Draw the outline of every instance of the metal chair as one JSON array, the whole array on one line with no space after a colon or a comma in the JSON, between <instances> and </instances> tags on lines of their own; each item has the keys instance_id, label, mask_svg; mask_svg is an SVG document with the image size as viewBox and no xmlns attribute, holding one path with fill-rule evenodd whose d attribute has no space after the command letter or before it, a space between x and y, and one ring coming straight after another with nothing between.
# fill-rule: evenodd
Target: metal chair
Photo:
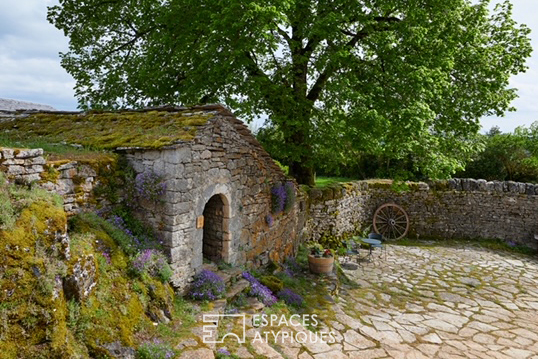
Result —
<instances>
[{"instance_id":1,"label":"metal chair","mask_svg":"<svg viewBox=\"0 0 538 359\"><path fill-rule=\"evenodd\" d=\"M344 258L346 259L346 262L351 262L352 257L355 256L359 256L359 253L358 248L356 242L352 239L347 240L349 241L343 241L342 243L345 248L346 248L346 252L343 257Z\"/></svg>"},{"instance_id":2,"label":"metal chair","mask_svg":"<svg viewBox=\"0 0 538 359\"><path fill-rule=\"evenodd\" d=\"M379 248L381 252L380 256L384 253L385 257L385 261L387 257L386 251L386 247L383 242L384 242L383 236L380 234L372 232L368 236L368 238L373 239L379 240L382 243L378 244L371 244L372 249Z\"/></svg>"}]
</instances>

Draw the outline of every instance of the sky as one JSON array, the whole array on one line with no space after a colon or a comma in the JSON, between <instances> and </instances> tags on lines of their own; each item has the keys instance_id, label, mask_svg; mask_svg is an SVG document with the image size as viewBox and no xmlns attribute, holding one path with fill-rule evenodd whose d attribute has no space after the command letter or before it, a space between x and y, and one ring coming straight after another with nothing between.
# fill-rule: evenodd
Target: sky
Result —
<instances>
[{"instance_id":1,"label":"sky","mask_svg":"<svg viewBox=\"0 0 538 359\"><path fill-rule=\"evenodd\" d=\"M0 97L49 105L59 110L74 110L78 107L73 88L75 84L73 79L60 65L59 53L68 50L68 39L46 20L47 7L56 4L58 0L0 0ZM511 78L511 87L517 88L519 97L512 104L518 111L508 113L502 118L491 117L481 119L484 131L496 125L504 132L510 131L520 125L529 125L538 119L538 0L512 0L514 7L514 18L519 23L523 23L531 28L532 45L535 50L527 63L529 68L526 73Z\"/></svg>"}]
</instances>

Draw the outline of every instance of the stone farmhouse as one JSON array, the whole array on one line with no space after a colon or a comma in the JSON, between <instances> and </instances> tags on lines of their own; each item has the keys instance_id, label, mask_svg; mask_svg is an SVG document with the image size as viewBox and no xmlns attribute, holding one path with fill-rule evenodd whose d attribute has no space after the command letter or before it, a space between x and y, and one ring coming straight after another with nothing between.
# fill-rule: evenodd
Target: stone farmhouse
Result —
<instances>
[{"instance_id":1,"label":"stone farmhouse","mask_svg":"<svg viewBox=\"0 0 538 359\"><path fill-rule=\"evenodd\" d=\"M246 126L228 110L218 104L193 107L170 107L137 111L74 113L59 112L4 114L0 127L0 131L15 138L19 136L39 138L43 141L61 142L114 152L126 160L137 174L156 173L164 179L165 191L161 201L155 202L140 199L138 216L154 229L163 242L174 271L173 283L179 287L184 287L193 274L202 267L204 258L211 261L260 266L272 260L278 262L293 254L298 247L299 229L303 227L299 213L299 201L287 212L275 217L272 224L265 217L271 213L271 188L275 183L290 181L261 146ZM2 150L1 164L9 175L28 180L41 179L42 186L62 194L66 199L66 209L73 213L107 204L104 200L92 198L91 191L102 181L103 167L110 166L110 162L87 163L83 160L71 162L61 161L44 161L41 157L43 150L12 151ZM61 174L52 180L45 175L53 165Z\"/></svg>"}]
</instances>

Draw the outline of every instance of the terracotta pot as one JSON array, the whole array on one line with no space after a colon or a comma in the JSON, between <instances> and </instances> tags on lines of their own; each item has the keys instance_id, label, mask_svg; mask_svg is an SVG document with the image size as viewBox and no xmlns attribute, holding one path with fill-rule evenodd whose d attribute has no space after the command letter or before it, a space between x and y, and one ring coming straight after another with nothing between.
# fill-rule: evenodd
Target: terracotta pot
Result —
<instances>
[{"instance_id":1,"label":"terracotta pot","mask_svg":"<svg viewBox=\"0 0 538 359\"><path fill-rule=\"evenodd\" d=\"M333 268L334 261L334 257L316 257L312 255L308 255L309 268L312 273L321 274L327 274L332 272Z\"/></svg>"}]
</instances>

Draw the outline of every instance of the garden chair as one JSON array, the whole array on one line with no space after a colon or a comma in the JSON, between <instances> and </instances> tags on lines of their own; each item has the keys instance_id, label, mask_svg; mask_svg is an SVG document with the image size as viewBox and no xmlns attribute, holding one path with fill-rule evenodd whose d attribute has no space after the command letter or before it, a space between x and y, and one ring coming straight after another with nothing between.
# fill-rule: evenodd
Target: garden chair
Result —
<instances>
[{"instance_id":1,"label":"garden chair","mask_svg":"<svg viewBox=\"0 0 538 359\"><path fill-rule=\"evenodd\" d=\"M373 239L379 240L382 243L378 244L371 244L371 245L373 249L377 248L381 251L380 256L380 258L383 254L384 251L385 261L387 257L386 251L386 247L383 242L384 242L383 236L380 234L371 232L368 236L368 238Z\"/></svg>"},{"instance_id":2,"label":"garden chair","mask_svg":"<svg viewBox=\"0 0 538 359\"><path fill-rule=\"evenodd\" d=\"M347 241L343 241L342 244L344 247L346 251L344 255L343 254L342 259L345 259L345 262L349 263L353 257L354 256L358 256L359 252L356 244L354 240L352 239L351 239Z\"/></svg>"}]
</instances>

